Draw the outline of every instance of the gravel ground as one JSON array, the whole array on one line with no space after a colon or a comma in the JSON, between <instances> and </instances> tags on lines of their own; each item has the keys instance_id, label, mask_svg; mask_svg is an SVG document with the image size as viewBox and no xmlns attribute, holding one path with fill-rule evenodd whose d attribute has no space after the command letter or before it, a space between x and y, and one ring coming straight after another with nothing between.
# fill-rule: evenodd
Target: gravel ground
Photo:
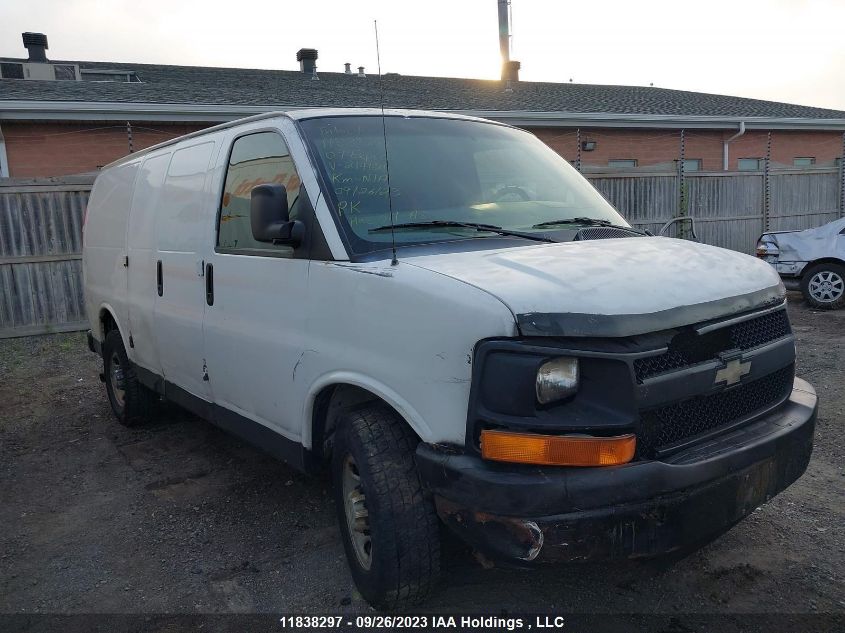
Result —
<instances>
[{"instance_id":1,"label":"gravel ground","mask_svg":"<svg viewBox=\"0 0 845 633\"><path fill-rule=\"evenodd\" d=\"M0 340L0 613L358 613L368 608L355 591L343 555L327 480L303 476L200 420L175 409L152 426L128 430L112 420L97 358L86 349L83 333ZM442 586L422 612L534 612L678 614L845 613L845 504L842 430L845 411L845 312L812 312L793 294L789 308L798 341L798 373L814 384L822 400L815 450L809 469L799 481L707 548L671 565L656 563L586 564L529 571L482 567L465 547L453 540L447 542Z\"/></svg>"}]
</instances>

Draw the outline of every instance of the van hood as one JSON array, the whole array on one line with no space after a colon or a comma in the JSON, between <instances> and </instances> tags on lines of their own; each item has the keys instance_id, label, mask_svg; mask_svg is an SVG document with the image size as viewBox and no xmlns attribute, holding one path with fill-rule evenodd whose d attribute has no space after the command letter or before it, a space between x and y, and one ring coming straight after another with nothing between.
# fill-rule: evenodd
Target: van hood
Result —
<instances>
[{"instance_id":1,"label":"van hood","mask_svg":"<svg viewBox=\"0 0 845 633\"><path fill-rule=\"evenodd\" d=\"M785 294L780 278L770 265L756 258L733 251L688 241L661 237L645 237L543 244L503 249L417 256L402 261L461 281L486 291L500 299L513 313L522 336L628 336L667 329L727 316L782 302Z\"/></svg>"}]
</instances>

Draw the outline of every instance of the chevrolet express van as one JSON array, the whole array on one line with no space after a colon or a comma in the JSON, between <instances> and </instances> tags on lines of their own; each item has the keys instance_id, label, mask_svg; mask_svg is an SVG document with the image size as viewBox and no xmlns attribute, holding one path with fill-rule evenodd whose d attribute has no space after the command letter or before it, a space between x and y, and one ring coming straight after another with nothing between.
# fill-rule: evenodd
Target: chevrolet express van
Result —
<instances>
[{"instance_id":1,"label":"chevrolet express van","mask_svg":"<svg viewBox=\"0 0 845 633\"><path fill-rule=\"evenodd\" d=\"M378 609L397 608L422 601L438 581L440 521L488 557L523 565L600 558L645 557L688 549L714 538L795 481L805 471L812 449L817 403L813 387L794 375L795 347L778 273L763 260L711 246L650 235L633 227L565 161L528 132L490 121L432 112L320 109L262 115L206 129L128 156L104 168L92 190L84 231L84 274L91 349L103 356L103 377L114 414L125 425L153 416L162 399L178 404L307 472L330 468L342 537L352 574L361 594Z\"/></svg>"}]
</instances>

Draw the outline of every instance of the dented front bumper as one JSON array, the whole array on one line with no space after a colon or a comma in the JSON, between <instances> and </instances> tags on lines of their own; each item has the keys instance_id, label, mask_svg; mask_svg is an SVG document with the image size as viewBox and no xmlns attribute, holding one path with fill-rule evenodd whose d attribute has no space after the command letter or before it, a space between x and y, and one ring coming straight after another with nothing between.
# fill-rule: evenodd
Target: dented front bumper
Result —
<instances>
[{"instance_id":1,"label":"dented front bumper","mask_svg":"<svg viewBox=\"0 0 845 633\"><path fill-rule=\"evenodd\" d=\"M775 411L739 429L694 446L663 461L645 461L604 468L527 467L486 462L473 455L448 453L422 443L416 452L420 475L434 496L440 518L466 541L490 557L521 563L648 557L672 552L713 539L799 478L806 468L811 455L817 408L816 391L806 382L797 378L789 400Z\"/></svg>"}]
</instances>

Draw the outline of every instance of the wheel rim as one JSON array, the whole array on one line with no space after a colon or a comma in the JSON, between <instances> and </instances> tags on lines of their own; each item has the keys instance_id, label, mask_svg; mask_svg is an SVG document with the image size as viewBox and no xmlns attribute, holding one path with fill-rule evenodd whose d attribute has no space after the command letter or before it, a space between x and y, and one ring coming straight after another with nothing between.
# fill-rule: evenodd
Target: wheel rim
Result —
<instances>
[{"instance_id":1,"label":"wheel rim","mask_svg":"<svg viewBox=\"0 0 845 633\"><path fill-rule=\"evenodd\" d=\"M123 371L117 353L113 353L110 359L110 383L115 401L119 408L123 408L125 401L125 380Z\"/></svg>"},{"instance_id":2,"label":"wheel rim","mask_svg":"<svg viewBox=\"0 0 845 633\"><path fill-rule=\"evenodd\" d=\"M808 285L808 291L812 298L821 303L831 303L836 301L842 297L845 292L845 281L838 273L828 270L816 272L811 278Z\"/></svg>"},{"instance_id":3,"label":"wheel rim","mask_svg":"<svg viewBox=\"0 0 845 633\"><path fill-rule=\"evenodd\" d=\"M342 482L342 491L345 510L347 530L359 563L366 570L370 569L372 561L372 544L366 500L356 462L351 455L347 455L343 465Z\"/></svg>"}]
</instances>

